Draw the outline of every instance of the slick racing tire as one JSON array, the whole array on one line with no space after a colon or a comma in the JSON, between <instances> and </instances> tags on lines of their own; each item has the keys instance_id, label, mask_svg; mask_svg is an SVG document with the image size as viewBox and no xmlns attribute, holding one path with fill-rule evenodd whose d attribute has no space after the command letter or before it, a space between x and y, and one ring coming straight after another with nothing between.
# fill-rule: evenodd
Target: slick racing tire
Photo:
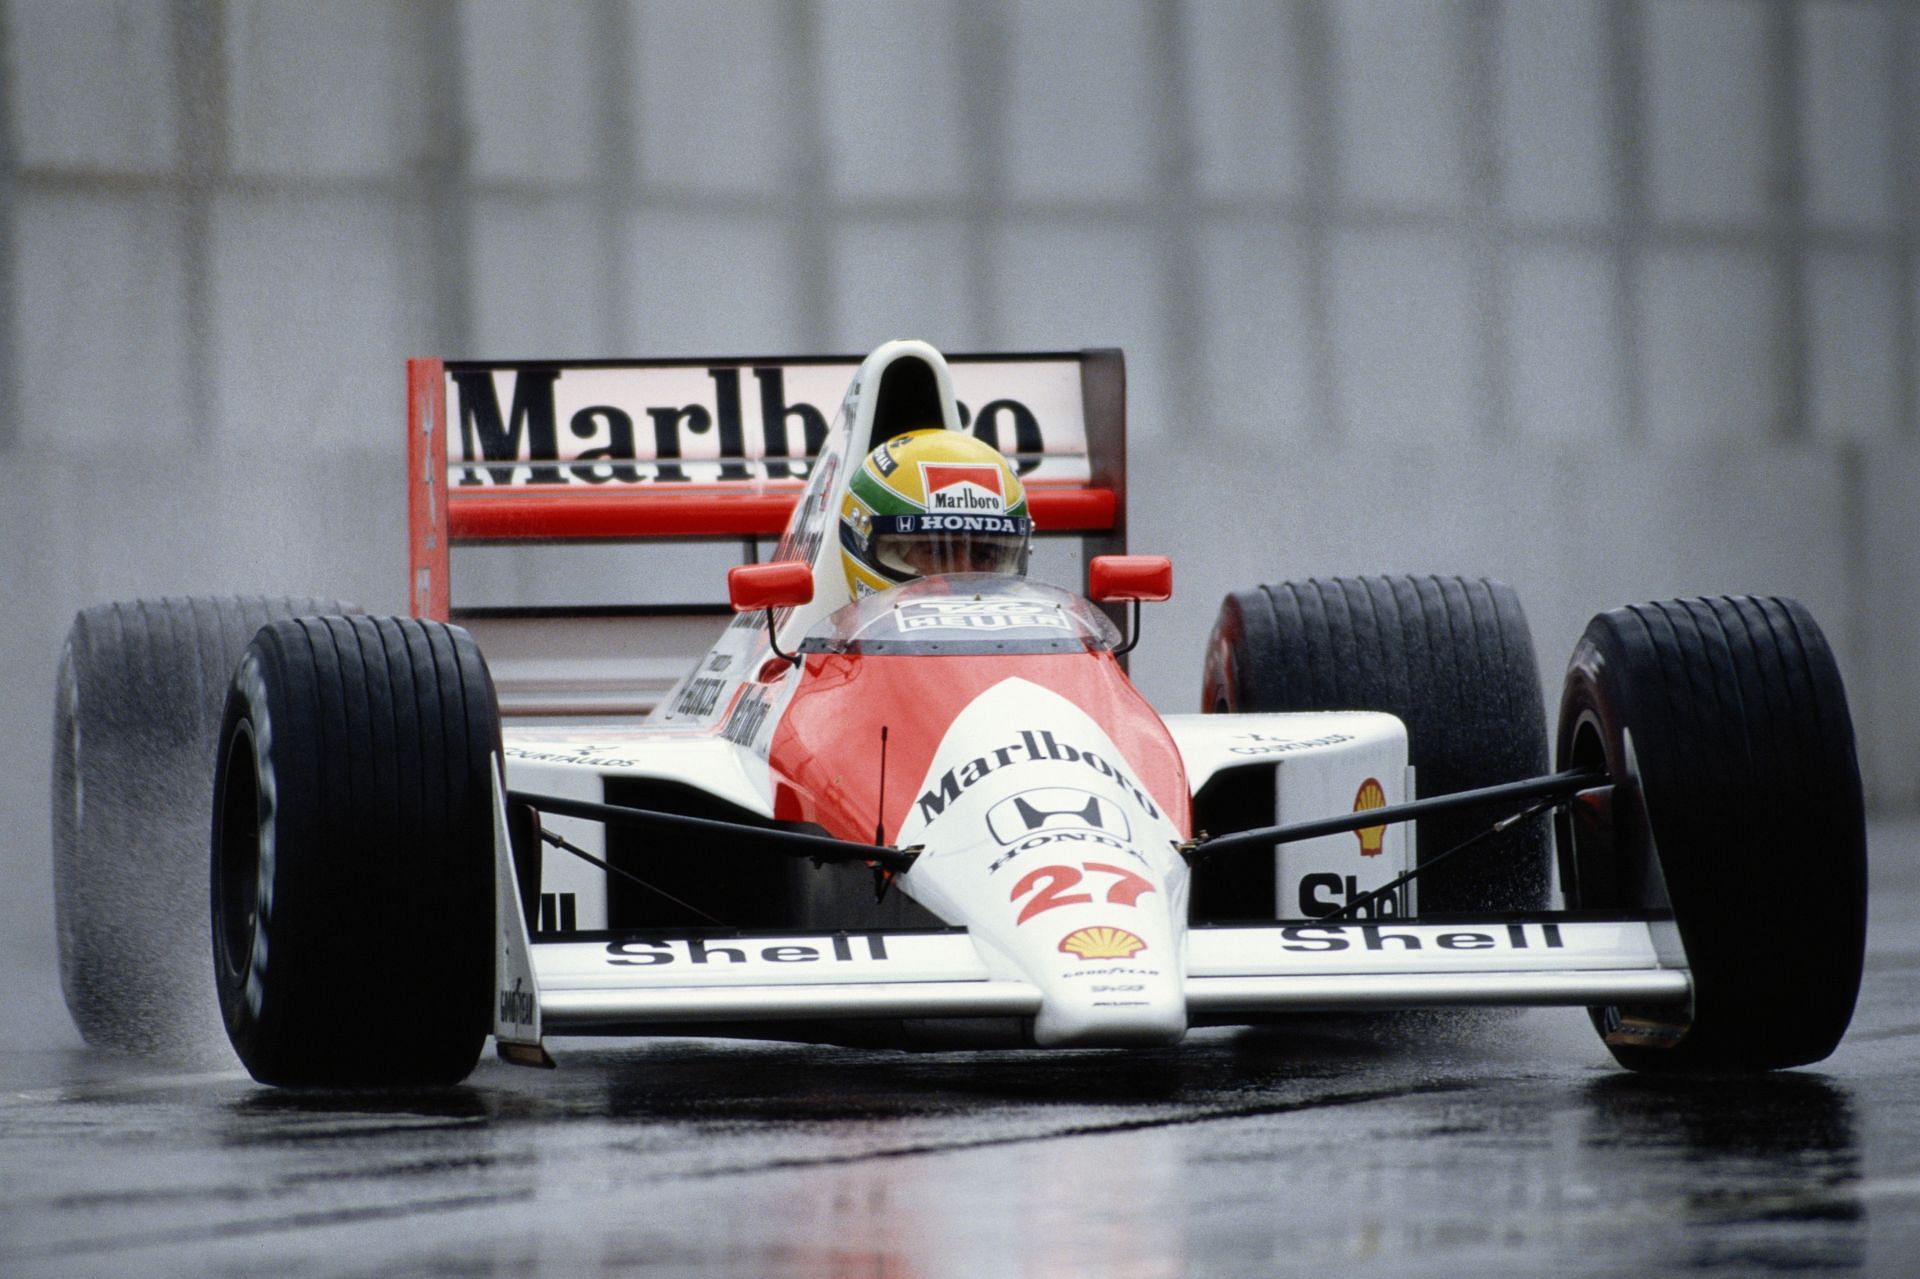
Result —
<instances>
[{"instance_id":1,"label":"slick racing tire","mask_svg":"<svg viewBox=\"0 0 1920 1279\"><path fill-rule=\"evenodd\" d=\"M1695 986L1691 1008L1592 1009L1596 1026L1621 1065L1647 1071L1757 1071L1822 1060L1833 1050L1851 1018L1861 976L1866 926L1866 855L1862 792L1845 692L1831 650L1806 608L1787 598L1717 597L1644 604L1600 614L1590 622L1570 661L1560 709L1556 756L1562 769L1605 769L1614 781L1612 802L1595 821L1579 803L1561 819L1561 875L1569 909L1662 911L1670 906Z\"/></svg>"},{"instance_id":2,"label":"slick racing tire","mask_svg":"<svg viewBox=\"0 0 1920 1279\"><path fill-rule=\"evenodd\" d=\"M335 616L287 620L263 629L242 657L226 702L216 777L211 876L213 952L220 1006L230 1040L251 1075L265 1084L326 1087L434 1085L458 1082L471 1072L489 1029L493 968L493 785L501 750L497 701L484 661L466 631L429 620Z\"/></svg>"},{"instance_id":3,"label":"slick racing tire","mask_svg":"<svg viewBox=\"0 0 1920 1279\"><path fill-rule=\"evenodd\" d=\"M1530 633L1515 592L1499 582L1446 576L1371 576L1293 581L1234 593L1224 600L1210 638L1203 683L1203 710L1228 713L1363 710L1390 712L1405 722L1418 793L1433 796L1541 775L1547 771L1545 712ZM1534 819L1495 835L1417 879L1420 915L1539 909L1547 898L1551 838L1546 822ZM1499 813L1476 811L1423 818L1415 823L1421 865L1486 829Z\"/></svg>"},{"instance_id":4,"label":"slick racing tire","mask_svg":"<svg viewBox=\"0 0 1920 1279\"><path fill-rule=\"evenodd\" d=\"M181 1057L224 1056L214 993L205 969L206 901L203 876L220 716L230 675L257 628L277 618L344 608L339 603L267 597L145 599L99 605L78 613L68 633L59 664L54 712L51 809L55 917L61 985L73 1021L89 1044L120 1051Z\"/></svg>"}]
</instances>

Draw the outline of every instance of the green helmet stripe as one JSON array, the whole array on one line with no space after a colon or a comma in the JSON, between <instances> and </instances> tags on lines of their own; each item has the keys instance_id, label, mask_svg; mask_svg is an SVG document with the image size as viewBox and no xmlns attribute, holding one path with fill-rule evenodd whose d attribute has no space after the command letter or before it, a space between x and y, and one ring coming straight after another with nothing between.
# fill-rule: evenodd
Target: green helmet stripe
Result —
<instances>
[{"instance_id":1,"label":"green helmet stripe","mask_svg":"<svg viewBox=\"0 0 1920 1279\"><path fill-rule=\"evenodd\" d=\"M914 513L924 509L879 480L872 472L869 464L863 464L854 474L849 483L849 492L877 515L898 515Z\"/></svg>"}]
</instances>

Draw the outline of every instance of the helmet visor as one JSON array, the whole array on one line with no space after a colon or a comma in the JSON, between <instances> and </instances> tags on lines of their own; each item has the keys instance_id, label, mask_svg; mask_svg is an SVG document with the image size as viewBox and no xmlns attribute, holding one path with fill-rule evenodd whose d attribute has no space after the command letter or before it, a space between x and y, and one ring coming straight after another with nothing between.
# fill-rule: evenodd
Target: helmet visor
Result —
<instances>
[{"instance_id":1,"label":"helmet visor","mask_svg":"<svg viewBox=\"0 0 1920 1279\"><path fill-rule=\"evenodd\" d=\"M987 515L979 516L909 516L873 518L872 559L883 568L911 578L956 573L1024 574L1032 522L1024 516Z\"/></svg>"},{"instance_id":2,"label":"helmet visor","mask_svg":"<svg viewBox=\"0 0 1920 1279\"><path fill-rule=\"evenodd\" d=\"M1024 572L1028 545L1025 537L976 533L923 532L912 534L888 534L874 538L874 558L881 564L901 574L919 577L959 573L1018 575Z\"/></svg>"}]
</instances>

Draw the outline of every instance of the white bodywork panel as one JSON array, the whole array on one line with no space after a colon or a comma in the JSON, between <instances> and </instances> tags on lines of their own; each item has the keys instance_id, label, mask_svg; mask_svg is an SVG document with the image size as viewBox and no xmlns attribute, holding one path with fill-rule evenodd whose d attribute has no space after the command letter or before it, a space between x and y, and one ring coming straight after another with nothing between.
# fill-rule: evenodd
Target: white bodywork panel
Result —
<instances>
[{"instance_id":1,"label":"white bodywork panel","mask_svg":"<svg viewBox=\"0 0 1920 1279\"><path fill-rule=\"evenodd\" d=\"M1033 1038L1043 1045L1177 1042L1187 1027L1181 942L1185 930L1189 874L1175 826L1128 771L1121 752L1093 720L1058 694L1019 678L1008 678L981 695L948 728L899 837L903 844L924 844L927 850L898 886L942 919L964 923L994 975L1034 985L1043 993Z\"/></svg>"},{"instance_id":2,"label":"white bodywork panel","mask_svg":"<svg viewBox=\"0 0 1920 1279\"><path fill-rule=\"evenodd\" d=\"M1271 767L1275 775L1274 824L1298 822L1411 800L1406 732L1398 718L1372 711L1241 715L1171 715L1162 717L1180 750L1195 795L1217 774L1230 768ZM1306 918L1325 914L1391 881L1413 868L1414 850L1409 825L1400 823L1276 846L1274 918ZM1414 881L1381 904L1388 909L1365 913L1406 916L1415 913Z\"/></svg>"},{"instance_id":3,"label":"white bodywork panel","mask_svg":"<svg viewBox=\"0 0 1920 1279\"><path fill-rule=\"evenodd\" d=\"M606 801L604 778L611 776L665 779L690 784L748 811L770 816L773 809L766 761L723 737L668 730L593 728L575 724L543 727L508 723L502 730L510 789L599 803ZM569 929L603 929L609 926L607 872L575 856L556 852L543 858L540 891L543 911L553 910L552 925ZM541 824L597 858L606 857L606 829L603 822L542 813Z\"/></svg>"}]
</instances>

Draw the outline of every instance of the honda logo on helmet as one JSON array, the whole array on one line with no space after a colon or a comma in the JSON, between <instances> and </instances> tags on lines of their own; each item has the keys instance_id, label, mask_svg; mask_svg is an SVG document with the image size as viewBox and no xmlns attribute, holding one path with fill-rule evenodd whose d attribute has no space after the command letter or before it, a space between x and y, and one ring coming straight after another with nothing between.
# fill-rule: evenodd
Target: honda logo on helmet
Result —
<instances>
[{"instance_id":1,"label":"honda logo on helmet","mask_svg":"<svg viewBox=\"0 0 1920 1279\"><path fill-rule=\"evenodd\" d=\"M1000 844L1011 844L1037 832L1064 830L1094 830L1126 842L1131 837L1130 826L1124 813L1117 804L1102 796L1074 788L1051 787L1030 789L1002 800L990 809L987 816L989 830Z\"/></svg>"}]
</instances>

